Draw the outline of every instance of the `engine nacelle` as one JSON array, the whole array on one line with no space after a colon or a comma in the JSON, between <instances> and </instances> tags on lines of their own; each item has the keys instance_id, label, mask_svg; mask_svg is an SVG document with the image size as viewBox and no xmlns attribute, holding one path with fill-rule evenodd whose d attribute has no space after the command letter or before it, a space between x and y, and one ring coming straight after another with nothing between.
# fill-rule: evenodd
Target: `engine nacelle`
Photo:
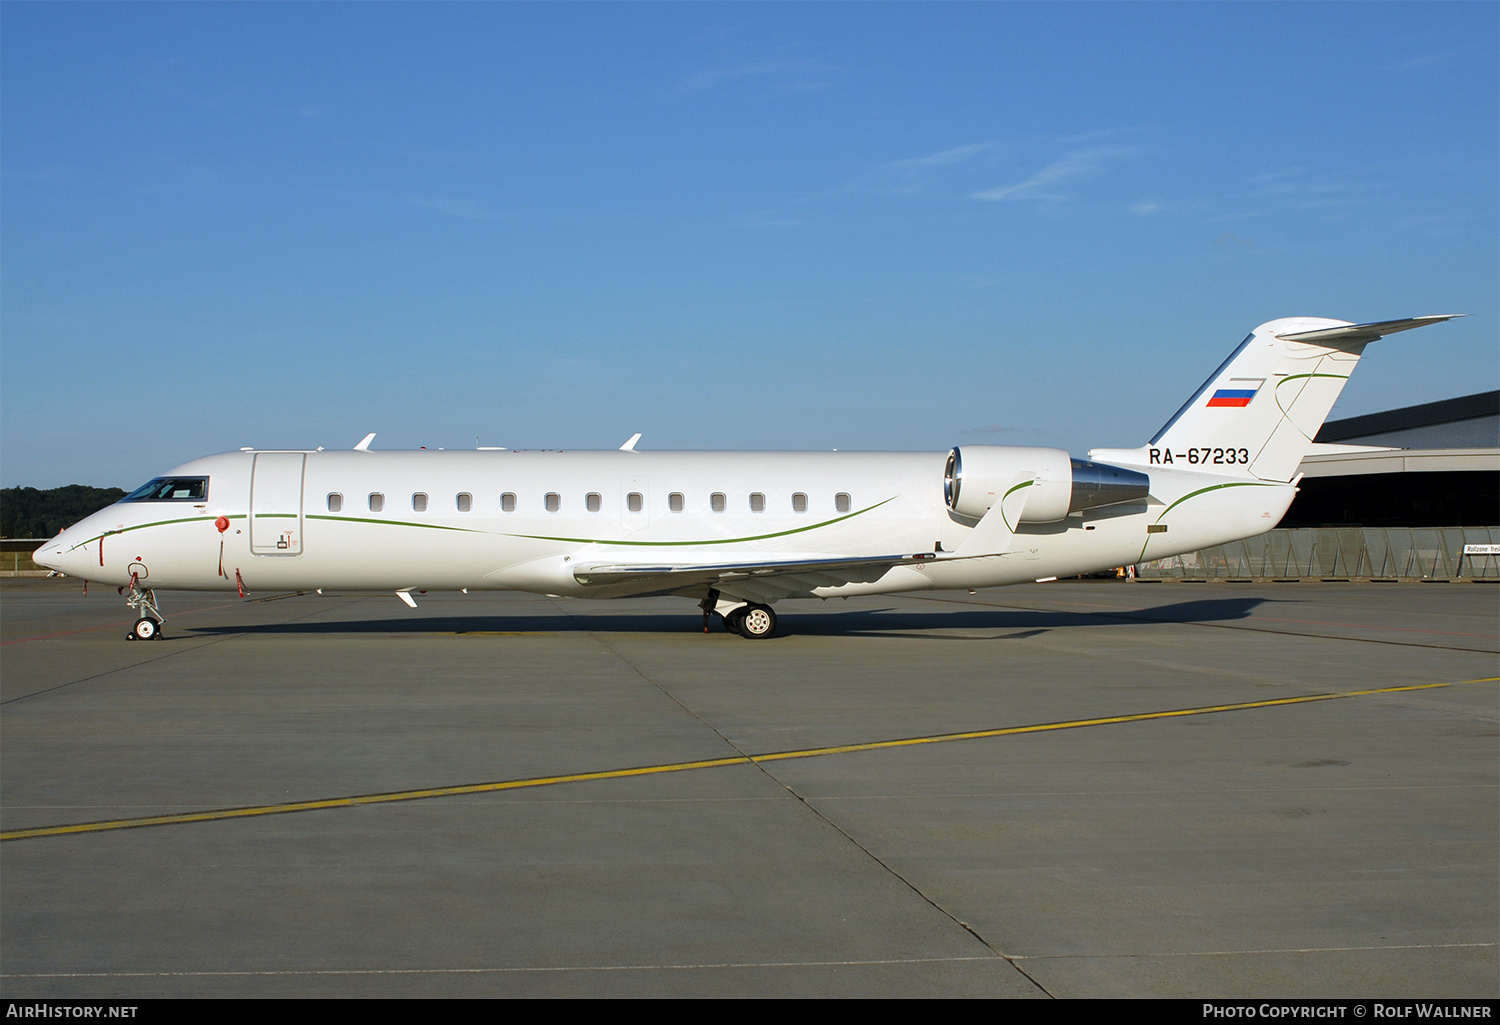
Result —
<instances>
[{"instance_id":1,"label":"engine nacelle","mask_svg":"<svg viewBox=\"0 0 1500 1025\"><path fill-rule=\"evenodd\" d=\"M1067 452L1057 449L1028 447L966 446L951 450L945 471L945 498L949 507L960 515L980 520L994 505L1004 503L1007 522L1013 526L1020 522L1052 522L1065 518L1069 510L1072 484L1071 460Z\"/></svg>"},{"instance_id":2,"label":"engine nacelle","mask_svg":"<svg viewBox=\"0 0 1500 1025\"><path fill-rule=\"evenodd\" d=\"M1021 523L1048 523L1063 520L1071 513L1118 504L1145 501L1150 485L1148 474L1106 464L1074 460L1063 450L1027 447L969 446L951 450L945 470L944 491L947 506L959 515L978 520L999 503L1006 523L1013 529Z\"/></svg>"}]
</instances>

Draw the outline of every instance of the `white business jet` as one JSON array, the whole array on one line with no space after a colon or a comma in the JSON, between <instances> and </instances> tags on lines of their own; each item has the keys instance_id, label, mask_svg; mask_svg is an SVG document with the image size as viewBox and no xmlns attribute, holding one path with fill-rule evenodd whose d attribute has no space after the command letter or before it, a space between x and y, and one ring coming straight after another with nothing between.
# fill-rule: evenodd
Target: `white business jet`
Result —
<instances>
[{"instance_id":1,"label":"white business jet","mask_svg":"<svg viewBox=\"0 0 1500 1025\"><path fill-rule=\"evenodd\" d=\"M1367 343L1389 334L1452 319L1431 316L1366 324L1318 318L1282 318L1257 327L1145 447L1093 450L1085 462L1055 448L967 446L936 454L853 452L640 452L634 437L618 451L370 451L371 434L350 451L257 451L248 449L192 460L60 533L35 553L35 562L75 577L118 585L137 614L131 639L160 637L162 619L154 589L391 591L414 608L413 590L516 590L595 599L670 594L699 600L706 630L711 613L748 639L773 635L779 599L995 586L1079 574L1183 553L1266 532L1280 521L1297 491L1298 467Z\"/></svg>"}]
</instances>

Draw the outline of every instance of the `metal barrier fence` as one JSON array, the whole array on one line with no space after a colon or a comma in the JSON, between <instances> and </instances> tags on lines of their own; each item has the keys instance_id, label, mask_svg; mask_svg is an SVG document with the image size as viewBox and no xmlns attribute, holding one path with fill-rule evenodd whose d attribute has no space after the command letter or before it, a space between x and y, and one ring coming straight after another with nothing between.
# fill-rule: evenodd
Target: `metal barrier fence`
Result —
<instances>
[{"instance_id":1,"label":"metal barrier fence","mask_svg":"<svg viewBox=\"0 0 1500 1025\"><path fill-rule=\"evenodd\" d=\"M1446 528L1321 528L1277 529L1253 538L1135 566L1137 579L1229 580L1302 579L1327 580L1500 580L1500 556L1464 554L1466 545L1495 545L1500 542L1500 527L1454 527Z\"/></svg>"},{"instance_id":2,"label":"metal barrier fence","mask_svg":"<svg viewBox=\"0 0 1500 1025\"><path fill-rule=\"evenodd\" d=\"M22 538L20 539L0 539L0 573L12 575L20 571L46 571L32 561L31 554L48 539Z\"/></svg>"}]
</instances>

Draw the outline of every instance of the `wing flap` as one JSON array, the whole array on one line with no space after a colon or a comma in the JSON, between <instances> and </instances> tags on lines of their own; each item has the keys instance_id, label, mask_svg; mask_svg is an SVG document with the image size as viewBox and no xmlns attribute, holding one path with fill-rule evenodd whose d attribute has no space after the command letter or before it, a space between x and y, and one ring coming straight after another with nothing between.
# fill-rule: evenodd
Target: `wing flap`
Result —
<instances>
[{"instance_id":1,"label":"wing flap","mask_svg":"<svg viewBox=\"0 0 1500 1025\"><path fill-rule=\"evenodd\" d=\"M574 579L584 586L657 592L676 592L699 587L708 587L761 600L769 600L818 587L832 587L849 583L877 581L895 566L930 561L936 557L932 552L861 557L839 557L804 559L770 559L763 561L741 561L711 564L640 565L634 564L600 564L580 565L573 570Z\"/></svg>"}]
</instances>

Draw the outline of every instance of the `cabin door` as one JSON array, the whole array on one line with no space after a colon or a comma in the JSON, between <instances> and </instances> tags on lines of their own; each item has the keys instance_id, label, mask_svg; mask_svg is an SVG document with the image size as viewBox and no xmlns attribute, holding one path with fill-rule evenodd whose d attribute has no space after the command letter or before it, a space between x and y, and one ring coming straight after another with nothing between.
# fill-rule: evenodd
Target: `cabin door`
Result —
<instances>
[{"instance_id":1,"label":"cabin door","mask_svg":"<svg viewBox=\"0 0 1500 1025\"><path fill-rule=\"evenodd\" d=\"M302 555L303 511L303 482L305 453L257 453L254 458L250 500L249 523L251 551L253 555Z\"/></svg>"}]
</instances>

